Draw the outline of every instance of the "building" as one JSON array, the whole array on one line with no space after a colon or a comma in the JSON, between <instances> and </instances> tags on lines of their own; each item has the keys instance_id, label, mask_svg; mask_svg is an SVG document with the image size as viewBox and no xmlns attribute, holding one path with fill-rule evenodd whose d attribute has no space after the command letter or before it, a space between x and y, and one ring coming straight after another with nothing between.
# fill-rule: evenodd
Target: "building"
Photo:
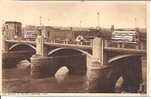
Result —
<instances>
[{"instance_id":1,"label":"building","mask_svg":"<svg viewBox=\"0 0 151 99\"><path fill-rule=\"evenodd\" d=\"M50 30L46 32L49 32L47 33L49 38L49 40L69 40L69 41L74 39L74 35L72 29L70 28L66 28L52 27L48 27L50 28L46 30Z\"/></svg>"},{"instance_id":2,"label":"building","mask_svg":"<svg viewBox=\"0 0 151 99\"><path fill-rule=\"evenodd\" d=\"M105 39L111 39L111 34L112 34L110 29L102 28L98 30L99 29L91 28L84 28L86 29L83 29L79 30L81 29L77 30L73 30L74 34L75 38L76 37L80 35L84 37L84 39L89 40L93 39L95 37L101 37Z\"/></svg>"},{"instance_id":3,"label":"building","mask_svg":"<svg viewBox=\"0 0 151 99\"><path fill-rule=\"evenodd\" d=\"M51 27L53 26L32 26L28 25L30 26L25 26L23 29L24 39L31 40L35 40L36 38L38 33L41 32L45 39L49 41L50 40L70 40L74 39L74 36L72 30L69 28Z\"/></svg>"},{"instance_id":4,"label":"building","mask_svg":"<svg viewBox=\"0 0 151 99\"><path fill-rule=\"evenodd\" d=\"M43 29L41 29L44 36L47 40L73 40L74 36L72 30L69 28L58 27L46 26L42 26L44 27L38 27Z\"/></svg>"},{"instance_id":5,"label":"building","mask_svg":"<svg viewBox=\"0 0 151 99\"><path fill-rule=\"evenodd\" d=\"M37 36L37 33L38 31L36 26L28 25L24 27L23 28L22 32L23 30L23 36L25 40L35 40Z\"/></svg>"},{"instance_id":6,"label":"building","mask_svg":"<svg viewBox=\"0 0 151 99\"><path fill-rule=\"evenodd\" d=\"M21 22L11 21L6 21L3 26L3 31L5 34L7 38L8 39L15 39L22 38L22 23Z\"/></svg>"},{"instance_id":7,"label":"building","mask_svg":"<svg viewBox=\"0 0 151 99\"><path fill-rule=\"evenodd\" d=\"M137 34L136 30L128 30L124 29L126 30L120 29L116 29L118 30L114 30L112 33L112 40L115 41L129 42L136 42L137 40L136 41L137 37L136 39L137 35Z\"/></svg>"},{"instance_id":8,"label":"building","mask_svg":"<svg viewBox=\"0 0 151 99\"><path fill-rule=\"evenodd\" d=\"M148 48L147 47L147 32L146 28L138 28L136 29L137 33L137 38L139 41L137 42L142 43L143 46L144 44L144 49Z\"/></svg>"},{"instance_id":9,"label":"building","mask_svg":"<svg viewBox=\"0 0 151 99\"><path fill-rule=\"evenodd\" d=\"M147 32L145 28L138 28L136 29L137 33L137 39L138 37L140 41L145 42L146 42L147 34Z\"/></svg>"}]
</instances>

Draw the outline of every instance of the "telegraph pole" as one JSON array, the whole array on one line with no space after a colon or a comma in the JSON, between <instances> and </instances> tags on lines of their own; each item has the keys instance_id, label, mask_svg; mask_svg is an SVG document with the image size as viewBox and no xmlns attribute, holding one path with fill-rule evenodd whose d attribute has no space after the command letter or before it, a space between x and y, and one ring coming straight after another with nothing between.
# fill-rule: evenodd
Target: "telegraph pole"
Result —
<instances>
[{"instance_id":1,"label":"telegraph pole","mask_svg":"<svg viewBox=\"0 0 151 99\"><path fill-rule=\"evenodd\" d=\"M97 28L100 28L100 12L97 12Z\"/></svg>"},{"instance_id":2,"label":"telegraph pole","mask_svg":"<svg viewBox=\"0 0 151 99\"><path fill-rule=\"evenodd\" d=\"M49 26L50 19L48 17L48 24Z\"/></svg>"},{"instance_id":3,"label":"telegraph pole","mask_svg":"<svg viewBox=\"0 0 151 99\"><path fill-rule=\"evenodd\" d=\"M134 24L136 29L137 27L137 26L136 23L137 25L136 20L136 16L134 19Z\"/></svg>"},{"instance_id":4,"label":"telegraph pole","mask_svg":"<svg viewBox=\"0 0 151 99\"><path fill-rule=\"evenodd\" d=\"M42 16L40 16L40 26L42 26Z\"/></svg>"},{"instance_id":5,"label":"telegraph pole","mask_svg":"<svg viewBox=\"0 0 151 99\"><path fill-rule=\"evenodd\" d=\"M80 29L82 26L82 21L80 19Z\"/></svg>"}]
</instances>

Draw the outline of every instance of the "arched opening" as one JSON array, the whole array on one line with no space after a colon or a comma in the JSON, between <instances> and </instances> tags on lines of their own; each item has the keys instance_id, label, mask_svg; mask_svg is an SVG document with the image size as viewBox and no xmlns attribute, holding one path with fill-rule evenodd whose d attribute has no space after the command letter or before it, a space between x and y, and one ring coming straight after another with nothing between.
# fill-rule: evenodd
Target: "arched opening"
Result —
<instances>
[{"instance_id":1,"label":"arched opening","mask_svg":"<svg viewBox=\"0 0 151 99\"><path fill-rule=\"evenodd\" d=\"M115 93L117 91L116 87L118 87L117 84L119 83L120 90L122 88L121 92L129 92L136 93L139 88L139 84L143 83L142 82L142 78L141 63L141 58L139 56L133 55L122 55L124 56L119 56L109 61L111 62L109 63L112 67L112 73L110 77L111 81L113 85L114 91L115 89ZM123 83L120 83L121 82Z\"/></svg>"},{"instance_id":2,"label":"arched opening","mask_svg":"<svg viewBox=\"0 0 151 99\"><path fill-rule=\"evenodd\" d=\"M92 55L90 53L80 49L72 48L67 48L61 47L63 48L57 48L49 52L48 55L49 56L56 53L56 52L64 50L71 50L73 53L73 51L78 52L84 54L88 57L92 57Z\"/></svg>"},{"instance_id":3,"label":"arched opening","mask_svg":"<svg viewBox=\"0 0 151 99\"><path fill-rule=\"evenodd\" d=\"M14 59L16 62L16 66L20 68L23 68L30 67L31 60L29 59L33 56L32 55L36 54L36 48L32 45L23 43L20 43L12 45L9 49L9 53L13 55L15 58Z\"/></svg>"},{"instance_id":4,"label":"arched opening","mask_svg":"<svg viewBox=\"0 0 151 99\"><path fill-rule=\"evenodd\" d=\"M35 52L36 52L36 47L35 47L32 45L24 43L19 43L12 45L9 49L9 51L16 51L29 50Z\"/></svg>"},{"instance_id":5,"label":"arched opening","mask_svg":"<svg viewBox=\"0 0 151 99\"><path fill-rule=\"evenodd\" d=\"M66 66L69 70L69 74L74 75L74 74L77 75L86 75L87 63L87 56L78 50L72 49L63 48L59 49L61 48L57 49L56 51L56 49L50 52L49 51L48 57L52 57L51 58L53 61L53 70L56 71L63 66Z\"/></svg>"}]
</instances>

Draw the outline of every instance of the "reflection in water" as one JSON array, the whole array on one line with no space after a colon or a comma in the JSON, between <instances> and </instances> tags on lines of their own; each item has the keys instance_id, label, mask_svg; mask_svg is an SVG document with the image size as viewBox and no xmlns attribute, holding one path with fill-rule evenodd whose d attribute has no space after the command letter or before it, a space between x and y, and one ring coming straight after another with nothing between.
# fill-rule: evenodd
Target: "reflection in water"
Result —
<instances>
[{"instance_id":1,"label":"reflection in water","mask_svg":"<svg viewBox=\"0 0 151 99\"><path fill-rule=\"evenodd\" d=\"M116 83L115 86L115 92L121 92L122 90L122 86L124 82L124 80L122 76L120 77L119 78Z\"/></svg>"},{"instance_id":2,"label":"reflection in water","mask_svg":"<svg viewBox=\"0 0 151 99\"><path fill-rule=\"evenodd\" d=\"M86 82L86 77L84 74L83 76L79 75L69 75L69 69L65 66L64 66L57 71L54 78L53 76L52 76L48 78L38 79L32 79L30 76L30 68L29 62L24 60L25 61L23 61L19 63L17 68L8 69L4 69L3 72L3 92L8 92L31 93L56 93L65 92L70 93L77 92L86 92L86 87L85 80Z\"/></svg>"},{"instance_id":3,"label":"reflection in water","mask_svg":"<svg viewBox=\"0 0 151 99\"><path fill-rule=\"evenodd\" d=\"M17 64L17 68L23 68L21 69L26 68L30 68L31 63L27 60L23 60L21 61Z\"/></svg>"},{"instance_id":4,"label":"reflection in water","mask_svg":"<svg viewBox=\"0 0 151 99\"><path fill-rule=\"evenodd\" d=\"M66 79L69 73L69 69L65 66L62 67L56 72L55 77L58 83L60 83L64 81L65 79L65 77Z\"/></svg>"}]
</instances>

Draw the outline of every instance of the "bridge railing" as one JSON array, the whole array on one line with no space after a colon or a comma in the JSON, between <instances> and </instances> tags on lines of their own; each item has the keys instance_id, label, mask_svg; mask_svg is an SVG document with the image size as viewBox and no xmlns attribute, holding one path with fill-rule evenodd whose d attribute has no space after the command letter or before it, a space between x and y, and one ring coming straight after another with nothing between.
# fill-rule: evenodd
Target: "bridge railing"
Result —
<instances>
[{"instance_id":1,"label":"bridge railing","mask_svg":"<svg viewBox=\"0 0 151 99\"><path fill-rule=\"evenodd\" d=\"M83 41L80 41L78 42L74 40L51 40L45 39L44 41L48 43L55 44L66 44L70 45L68 44L73 45L80 45L83 46L81 45L86 46L92 46L92 41L85 41L87 40ZM6 39L8 40L21 41L26 41L31 42L29 41L33 42L37 40L35 39L27 39L21 38L23 39Z\"/></svg>"},{"instance_id":2,"label":"bridge railing","mask_svg":"<svg viewBox=\"0 0 151 99\"><path fill-rule=\"evenodd\" d=\"M47 42L52 43L56 44L54 43L61 44L69 44L72 45L70 44L75 45L80 45L91 46L92 44L92 42L91 41L87 41L77 42L73 40L47 40Z\"/></svg>"},{"instance_id":3,"label":"bridge railing","mask_svg":"<svg viewBox=\"0 0 151 99\"><path fill-rule=\"evenodd\" d=\"M133 49L144 50L146 49L145 44L141 42L124 42L109 40L104 40L104 46L106 47L121 48ZM90 41L86 41L86 40L84 41L80 41L78 42L74 40L46 40L45 38L45 42L47 42L53 44L63 44L72 45L87 46L93 46L92 40ZM23 41L32 41L32 42L36 40L30 39L16 39L14 40Z\"/></svg>"},{"instance_id":4,"label":"bridge railing","mask_svg":"<svg viewBox=\"0 0 151 99\"><path fill-rule=\"evenodd\" d=\"M141 50L145 50L144 44L141 42L124 42L109 40L105 40L104 43L105 43L105 47L109 47L122 48L136 49Z\"/></svg>"}]
</instances>

